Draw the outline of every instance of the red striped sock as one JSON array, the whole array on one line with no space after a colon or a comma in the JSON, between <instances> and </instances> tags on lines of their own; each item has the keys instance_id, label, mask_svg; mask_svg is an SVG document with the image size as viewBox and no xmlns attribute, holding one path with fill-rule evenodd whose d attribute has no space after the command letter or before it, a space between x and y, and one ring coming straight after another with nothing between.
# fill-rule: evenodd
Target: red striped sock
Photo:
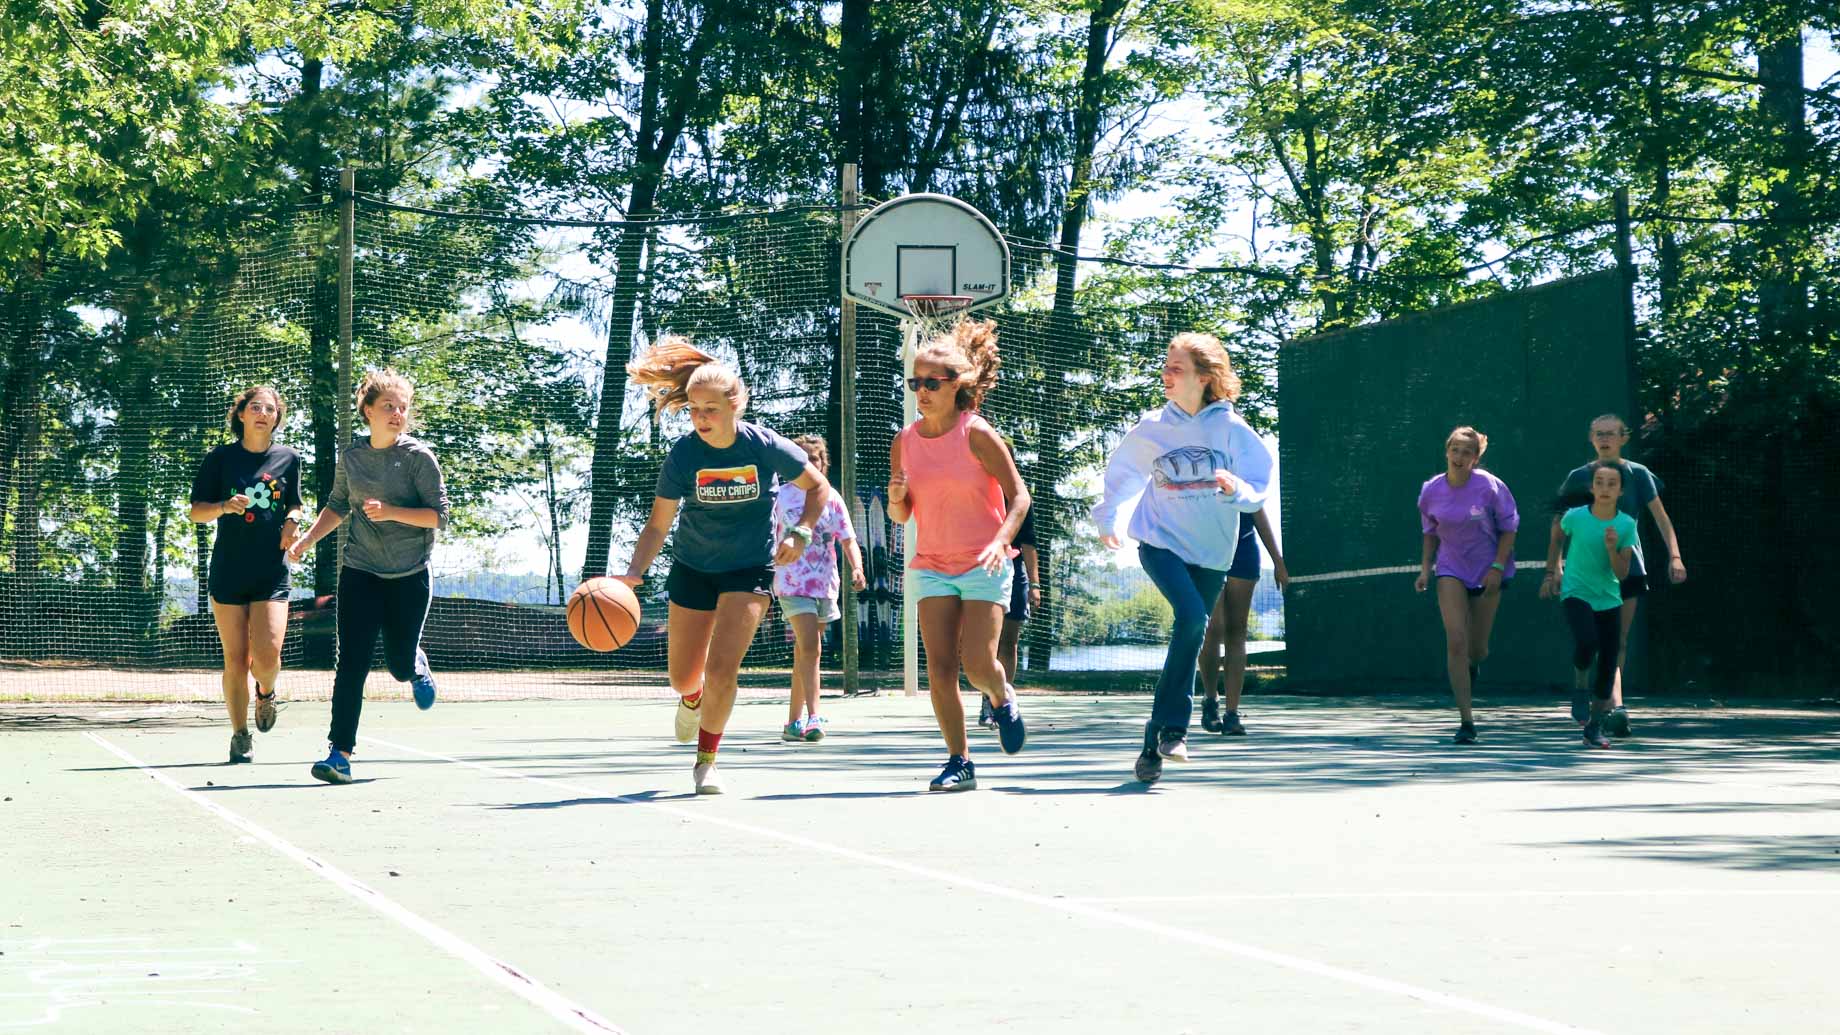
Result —
<instances>
[{"instance_id":1,"label":"red striped sock","mask_svg":"<svg viewBox=\"0 0 1840 1035\"><path fill-rule=\"evenodd\" d=\"M709 762L714 760L722 734L699 729L697 744L697 763Z\"/></svg>"},{"instance_id":2,"label":"red striped sock","mask_svg":"<svg viewBox=\"0 0 1840 1035\"><path fill-rule=\"evenodd\" d=\"M693 709L697 708L700 704L703 691L699 690L691 694L683 695L682 699L685 705Z\"/></svg>"}]
</instances>

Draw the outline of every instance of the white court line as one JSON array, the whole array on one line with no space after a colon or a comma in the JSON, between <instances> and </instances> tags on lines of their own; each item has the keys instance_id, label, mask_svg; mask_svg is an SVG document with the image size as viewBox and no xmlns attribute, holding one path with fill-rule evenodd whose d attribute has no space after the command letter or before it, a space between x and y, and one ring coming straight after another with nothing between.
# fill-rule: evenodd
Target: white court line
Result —
<instances>
[{"instance_id":1,"label":"white court line","mask_svg":"<svg viewBox=\"0 0 1840 1035\"><path fill-rule=\"evenodd\" d=\"M1038 894L810 838L725 818L701 809L687 809L655 801L607 794L601 789L474 762L367 735L367 741L402 752L575 793L659 810L686 820L694 820L927 879L979 891L992 896L1131 929L1375 991L1406 998L1534 1031L1567 1035L1598 1035L1593 1031L1378 976L1089 905L1083 901Z\"/></svg>"},{"instance_id":2,"label":"white court line","mask_svg":"<svg viewBox=\"0 0 1840 1035\"><path fill-rule=\"evenodd\" d=\"M1290 584L1301 584L1386 575L1398 575L1417 574L1421 569L1416 565L1398 565L1356 569L1352 569L1332 572L1291 576L1289 580ZM1517 559L1514 563L1517 570L1544 570L1546 563L1542 560L1521 561Z\"/></svg>"},{"instance_id":3,"label":"white court line","mask_svg":"<svg viewBox=\"0 0 1840 1035\"><path fill-rule=\"evenodd\" d=\"M1410 899L1534 899L1615 898L1619 900L1672 897L1692 898L1707 897L1840 897L1840 888L1774 889L1696 889L1692 888L1620 889L1541 890L1525 889L1494 891L1460 890L1441 891L1401 890L1322 892L1230 893L1170 896L1077 897L1074 901L1096 904L1196 904L1246 902L1272 902Z\"/></svg>"},{"instance_id":4,"label":"white court line","mask_svg":"<svg viewBox=\"0 0 1840 1035\"><path fill-rule=\"evenodd\" d=\"M493 957L445 929L429 921L326 862L310 854L237 813L186 788L107 739L88 731L85 736L178 794L324 878L364 904L427 940L438 948L457 957L576 1032L621 1034L621 1028L548 988L509 964Z\"/></svg>"}]
</instances>

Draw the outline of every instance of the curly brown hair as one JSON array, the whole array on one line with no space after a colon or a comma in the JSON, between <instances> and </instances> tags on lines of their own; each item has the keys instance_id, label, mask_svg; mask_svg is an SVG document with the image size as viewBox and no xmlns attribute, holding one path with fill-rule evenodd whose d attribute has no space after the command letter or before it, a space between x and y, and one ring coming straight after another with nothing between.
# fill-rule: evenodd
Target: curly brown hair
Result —
<instances>
[{"instance_id":1,"label":"curly brown hair","mask_svg":"<svg viewBox=\"0 0 1840 1035\"><path fill-rule=\"evenodd\" d=\"M950 330L935 337L917 352L914 363L927 362L942 367L960 379L954 402L958 409L976 411L987 393L997 384L1000 359L997 343L997 323L989 320L961 319Z\"/></svg>"},{"instance_id":2,"label":"curly brown hair","mask_svg":"<svg viewBox=\"0 0 1840 1035\"><path fill-rule=\"evenodd\" d=\"M791 441L806 452L809 462L820 471L828 473L829 467L828 446L824 436L816 434L807 434L794 437Z\"/></svg>"},{"instance_id":3,"label":"curly brown hair","mask_svg":"<svg viewBox=\"0 0 1840 1035\"><path fill-rule=\"evenodd\" d=\"M1204 403L1210 403L1221 400L1237 402L1242 390L1241 379L1234 370L1225 347L1215 335L1200 332L1182 332L1171 339L1170 346L1185 351L1195 365L1197 376L1204 381Z\"/></svg>"}]
</instances>

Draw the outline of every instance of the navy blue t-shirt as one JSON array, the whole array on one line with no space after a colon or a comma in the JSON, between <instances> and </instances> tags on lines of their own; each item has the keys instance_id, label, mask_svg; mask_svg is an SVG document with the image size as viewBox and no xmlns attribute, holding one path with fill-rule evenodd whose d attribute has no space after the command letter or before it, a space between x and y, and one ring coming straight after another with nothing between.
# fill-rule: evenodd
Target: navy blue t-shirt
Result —
<instances>
[{"instance_id":1,"label":"navy blue t-shirt","mask_svg":"<svg viewBox=\"0 0 1840 1035\"><path fill-rule=\"evenodd\" d=\"M228 564L242 570L262 571L275 566L285 567L280 542L282 524L288 515L301 509L299 454L289 446L275 445L260 453L246 449L239 441L216 446L199 465L191 487L191 503L222 503L241 493L252 500L243 514L224 513L216 522L217 531L212 552L212 567L221 568Z\"/></svg>"},{"instance_id":2,"label":"navy blue t-shirt","mask_svg":"<svg viewBox=\"0 0 1840 1035\"><path fill-rule=\"evenodd\" d=\"M681 500L672 549L673 559L699 571L721 573L771 564L774 549L773 508L779 482L791 482L800 476L807 463L805 450L768 428L739 420L734 443L724 449L714 449L693 432L674 443L660 471L656 491L658 498Z\"/></svg>"}]
</instances>

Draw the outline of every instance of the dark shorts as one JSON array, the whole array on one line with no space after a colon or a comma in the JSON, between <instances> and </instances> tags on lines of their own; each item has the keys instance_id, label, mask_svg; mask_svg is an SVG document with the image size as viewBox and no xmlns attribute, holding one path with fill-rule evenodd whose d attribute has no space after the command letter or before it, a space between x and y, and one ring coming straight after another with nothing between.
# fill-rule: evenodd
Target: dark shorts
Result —
<instances>
[{"instance_id":1,"label":"dark shorts","mask_svg":"<svg viewBox=\"0 0 1840 1035\"><path fill-rule=\"evenodd\" d=\"M1252 515L1242 514L1240 518L1240 532L1237 542L1235 553L1227 573L1228 577L1256 582L1260 575L1260 554L1255 525L1252 519Z\"/></svg>"},{"instance_id":2,"label":"dark shorts","mask_svg":"<svg viewBox=\"0 0 1840 1035\"><path fill-rule=\"evenodd\" d=\"M775 574L771 565L767 565L717 573L704 572L674 560L664 589L670 603L694 611L715 611L720 595L727 593L750 593L770 597Z\"/></svg>"},{"instance_id":3,"label":"dark shorts","mask_svg":"<svg viewBox=\"0 0 1840 1035\"><path fill-rule=\"evenodd\" d=\"M1021 559L1017 558L1012 562L1014 573L1009 604L1004 620L1022 623L1027 622L1031 615L1029 600L1030 581Z\"/></svg>"},{"instance_id":4,"label":"dark shorts","mask_svg":"<svg viewBox=\"0 0 1840 1035\"><path fill-rule=\"evenodd\" d=\"M1647 595L1649 591L1649 587L1646 575L1642 574L1635 574L1627 577L1620 582L1621 598L1626 601Z\"/></svg>"},{"instance_id":5,"label":"dark shorts","mask_svg":"<svg viewBox=\"0 0 1840 1035\"><path fill-rule=\"evenodd\" d=\"M1487 587L1479 586L1473 587L1464 585L1465 592L1471 599L1478 598L1484 595ZM1449 575L1440 575L1439 579L1448 579L1462 584L1461 580ZM1504 578L1501 584L1502 590L1506 590L1511 578Z\"/></svg>"},{"instance_id":6,"label":"dark shorts","mask_svg":"<svg viewBox=\"0 0 1840 1035\"><path fill-rule=\"evenodd\" d=\"M218 564L214 562L209 575L209 593L212 601L229 606L241 606L264 601L287 601L290 593L289 572L284 564L265 570L251 570L232 564Z\"/></svg>"}]
</instances>

